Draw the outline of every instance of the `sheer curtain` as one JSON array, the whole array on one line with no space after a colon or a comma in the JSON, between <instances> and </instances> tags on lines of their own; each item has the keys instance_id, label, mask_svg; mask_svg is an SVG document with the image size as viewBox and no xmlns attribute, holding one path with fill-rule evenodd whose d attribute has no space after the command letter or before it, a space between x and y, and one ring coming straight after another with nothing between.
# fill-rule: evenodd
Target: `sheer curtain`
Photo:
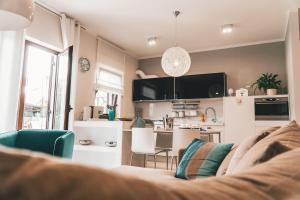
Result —
<instances>
[{"instance_id":1,"label":"sheer curtain","mask_svg":"<svg viewBox=\"0 0 300 200\"><path fill-rule=\"evenodd\" d=\"M18 107L19 87L21 78L22 60L24 44L24 31L0 31L0 132L8 131L16 129L17 113Z\"/></svg>"},{"instance_id":2,"label":"sheer curtain","mask_svg":"<svg viewBox=\"0 0 300 200\"><path fill-rule=\"evenodd\" d=\"M78 64L79 55L80 39L81 24L74 19L68 17L64 14L62 14L60 19L62 35L63 45L64 49L66 49L72 46L73 46L73 51L71 79L70 103L71 108L75 108L75 101L76 95ZM73 124L75 116L75 111L74 109L70 111L69 118L69 130L73 130Z\"/></svg>"}]
</instances>

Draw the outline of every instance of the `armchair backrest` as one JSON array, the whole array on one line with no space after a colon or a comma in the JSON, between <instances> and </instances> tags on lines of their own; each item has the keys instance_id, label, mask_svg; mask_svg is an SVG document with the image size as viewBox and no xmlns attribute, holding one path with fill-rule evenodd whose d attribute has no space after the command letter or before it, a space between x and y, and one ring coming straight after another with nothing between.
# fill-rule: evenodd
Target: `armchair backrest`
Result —
<instances>
[{"instance_id":1,"label":"armchair backrest","mask_svg":"<svg viewBox=\"0 0 300 200\"><path fill-rule=\"evenodd\" d=\"M1 133L0 136L0 144L8 147L15 147L16 140L18 132L16 131L10 131L12 132Z\"/></svg>"},{"instance_id":2,"label":"armchair backrest","mask_svg":"<svg viewBox=\"0 0 300 200\"><path fill-rule=\"evenodd\" d=\"M69 158L72 157L73 148L74 140L74 133L69 131L53 130L19 130L16 139L15 147L20 148L46 153L52 155Z\"/></svg>"}]
</instances>

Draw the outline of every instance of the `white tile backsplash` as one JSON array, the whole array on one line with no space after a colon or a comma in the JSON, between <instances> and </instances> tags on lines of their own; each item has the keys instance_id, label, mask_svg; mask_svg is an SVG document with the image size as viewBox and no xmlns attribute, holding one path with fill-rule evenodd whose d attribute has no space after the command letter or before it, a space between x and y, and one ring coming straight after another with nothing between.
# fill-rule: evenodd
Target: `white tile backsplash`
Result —
<instances>
[{"instance_id":1,"label":"white tile backsplash","mask_svg":"<svg viewBox=\"0 0 300 200\"><path fill-rule=\"evenodd\" d=\"M172 110L172 103L170 102L140 102L142 103L137 103L134 105L138 108L143 110L143 118L155 120L160 120L167 115L171 116ZM223 99L221 98L219 99L206 99L200 100L199 107L199 111L198 109L199 115L201 114L205 114L205 109L208 107L212 107L216 110L217 118L217 119L219 123L223 123ZM199 124L200 122L200 118L198 117L188 117L184 118L176 118L175 121L176 124ZM208 117L207 121L210 122L213 117L213 115L212 111L208 111Z\"/></svg>"}]
</instances>

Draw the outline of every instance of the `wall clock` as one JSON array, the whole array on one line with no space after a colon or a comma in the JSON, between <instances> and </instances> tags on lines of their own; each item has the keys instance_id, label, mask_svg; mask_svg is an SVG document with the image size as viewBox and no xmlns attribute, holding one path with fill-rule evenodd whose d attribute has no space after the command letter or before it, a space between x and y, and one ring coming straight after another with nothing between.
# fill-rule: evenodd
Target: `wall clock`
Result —
<instances>
[{"instance_id":1,"label":"wall clock","mask_svg":"<svg viewBox=\"0 0 300 200\"><path fill-rule=\"evenodd\" d=\"M89 62L88 58L82 57L79 59L79 64L80 70L81 72L85 72L89 71L90 67L90 60Z\"/></svg>"}]
</instances>

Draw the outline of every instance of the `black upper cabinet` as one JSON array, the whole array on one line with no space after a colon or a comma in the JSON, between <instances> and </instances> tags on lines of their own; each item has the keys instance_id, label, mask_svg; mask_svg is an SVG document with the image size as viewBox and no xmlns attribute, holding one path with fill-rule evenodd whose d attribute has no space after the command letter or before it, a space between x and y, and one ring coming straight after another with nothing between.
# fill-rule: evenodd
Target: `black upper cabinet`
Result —
<instances>
[{"instance_id":1,"label":"black upper cabinet","mask_svg":"<svg viewBox=\"0 0 300 200\"><path fill-rule=\"evenodd\" d=\"M176 78L171 77L159 78L147 79L133 80L133 101L156 100L162 100L185 99L212 98L217 97L221 97L226 96L227 86L227 79L225 73L214 73L210 74L190 75ZM175 97L174 94L174 89L175 91ZM175 79L175 84L173 83Z\"/></svg>"},{"instance_id":2,"label":"black upper cabinet","mask_svg":"<svg viewBox=\"0 0 300 200\"><path fill-rule=\"evenodd\" d=\"M133 101L148 100L167 100L174 99L174 78L172 77L166 77L164 78L156 78L148 79L134 80L133 83Z\"/></svg>"},{"instance_id":3,"label":"black upper cabinet","mask_svg":"<svg viewBox=\"0 0 300 200\"><path fill-rule=\"evenodd\" d=\"M211 73L213 74L208 74L192 75L179 77L175 79L175 99L187 99L206 98L210 98L221 97L226 96L227 86L227 81L226 74L224 73Z\"/></svg>"}]
</instances>

